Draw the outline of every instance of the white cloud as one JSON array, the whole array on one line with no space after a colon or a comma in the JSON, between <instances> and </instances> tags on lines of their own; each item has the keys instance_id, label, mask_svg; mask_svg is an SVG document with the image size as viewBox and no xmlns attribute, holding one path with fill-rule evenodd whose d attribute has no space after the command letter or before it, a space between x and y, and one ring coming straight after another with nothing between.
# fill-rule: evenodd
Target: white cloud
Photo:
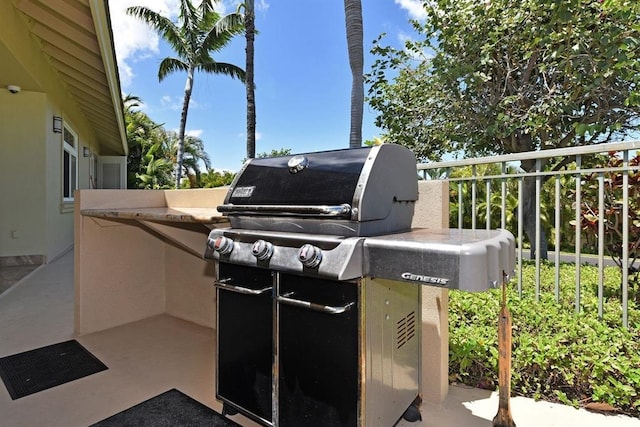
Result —
<instances>
[{"instance_id":1,"label":"white cloud","mask_svg":"<svg viewBox=\"0 0 640 427\"><path fill-rule=\"evenodd\" d=\"M184 98L181 96L177 96L163 95L160 100L160 107L165 110L181 111L182 110ZM197 109L201 107L201 105L198 101L191 97L189 104L189 109Z\"/></svg>"},{"instance_id":2,"label":"white cloud","mask_svg":"<svg viewBox=\"0 0 640 427\"><path fill-rule=\"evenodd\" d=\"M159 51L159 36L146 24L139 19L126 14L126 8L133 6L145 6L166 16L172 17L177 15L179 0L110 0L109 4L115 49L118 62L121 84L125 89L130 85L135 75L132 65L136 60L153 55L157 55Z\"/></svg>"},{"instance_id":3,"label":"white cloud","mask_svg":"<svg viewBox=\"0 0 640 427\"><path fill-rule=\"evenodd\" d=\"M397 37L399 41L403 44L408 41L412 41L414 40L412 36L412 35L409 34L401 31L401 32L398 33Z\"/></svg>"},{"instance_id":4,"label":"white cloud","mask_svg":"<svg viewBox=\"0 0 640 427\"><path fill-rule=\"evenodd\" d=\"M423 4L423 0L395 0L393 1L403 9L407 11L412 19L424 20L428 17L424 9Z\"/></svg>"},{"instance_id":5,"label":"white cloud","mask_svg":"<svg viewBox=\"0 0 640 427\"><path fill-rule=\"evenodd\" d=\"M259 11L266 11L268 10L270 5L268 4L266 0L258 0L256 4L255 5L256 10Z\"/></svg>"},{"instance_id":6,"label":"white cloud","mask_svg":"<svg viewBox=\"0 0 640 427\"><path fill-rule=\"evenodd\" d=\"M198 138L203 134L203 130L201 129L192 129L185 131L186 135L191 137Z\"/></svg>"},{"instance_id":7,"label":"white cloud","mask_svg":"<svg viewBox=\"0 0 640 427\"><path fill-rule=\"evenodd\" d=\"M246 132L241 132L237 134L237 135L239 139L243 139L246 140L247 134ZM257 141L261 140L263 135L259 132L256 131L255 133L255 137L256 141Z\"/></svg>"}]
</instances>

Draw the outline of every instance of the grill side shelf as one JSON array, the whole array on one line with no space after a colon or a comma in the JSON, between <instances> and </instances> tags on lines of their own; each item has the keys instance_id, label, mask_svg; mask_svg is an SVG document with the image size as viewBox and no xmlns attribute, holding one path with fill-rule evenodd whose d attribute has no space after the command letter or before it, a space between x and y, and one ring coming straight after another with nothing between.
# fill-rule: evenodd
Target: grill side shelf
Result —
<instances>
[{"instance_id":1,"label":"grill side shelf","mask_svg":"<svg viewBox=\"0 0 640 427\"><path fill-rule=\"evenodd\" d=\"M497 287L501 283L503 271L510 276L515 269L515 240L512 234L505 230L465 230L451 229L437 230L417 229L408 233L367 238L364 243L365 274L374 277L411 282L421 285L444 287L469 291L482 291Z\"/></svg>"}]
</instances>

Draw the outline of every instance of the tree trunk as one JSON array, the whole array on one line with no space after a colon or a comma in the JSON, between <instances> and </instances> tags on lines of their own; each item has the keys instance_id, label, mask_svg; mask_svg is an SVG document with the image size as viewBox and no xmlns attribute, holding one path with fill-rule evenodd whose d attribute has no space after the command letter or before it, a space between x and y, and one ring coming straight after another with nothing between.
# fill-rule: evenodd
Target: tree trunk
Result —
<instances>
[{"instance_id":1,"label":"tree trunk","mask_svg":"<svg viewBox=\"0 0 640 427\"><path fill-rule=\"evenodd\" d=\"M190 98L192 93L194 74L194 69L191 65L187 74L187 78L185 86L185 90L178 137L178 141L176 165L176 169L175 173L176 179L175 188L179 189L182 176L183 163L184 157L184 150L186 123Z\"/></svg>"},{"instance_id":2,"label":"tree trunk","mask_svg":"<svg viewBox=\"0 0 640 427\"><path fill-rule=\"evenodd\" d=\"M364 97L363 66L363 33L362 8L360 0L344 0L346 30L349 61L352 74L351 107L351 118L349 142L349 148L356 148L362 146L362 129Z\"/></svg>"},{"instance_id":3,"label":"tree trunk","mask_svg":"<svg viewBox=\"0 0 640 427\"><path fill-rule=\"evenodd\" d=\"M246 64L245 77L247 108L247 140L246 144L247 156L250 159L255 157L256 143L256 115L255 98L254 75L254 49L255 25L254 0L246 0L245 30L246 32Z\"/></svg>"}]
</instances>

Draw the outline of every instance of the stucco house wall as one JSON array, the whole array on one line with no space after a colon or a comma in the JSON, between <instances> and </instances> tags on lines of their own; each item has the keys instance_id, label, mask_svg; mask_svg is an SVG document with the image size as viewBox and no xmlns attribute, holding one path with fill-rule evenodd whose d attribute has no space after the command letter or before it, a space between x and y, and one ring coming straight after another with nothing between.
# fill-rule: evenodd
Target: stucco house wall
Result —
<instances>
[{"instance_id":1,"label":"stucco house wall","mask_svg":"<svg viewBox=\"0 0 640 427\"><path fill-rule=\"evenodd\" d=\"M0 241L0 256L19 255L46 255L46 218L46 149L47 133L45 128L46 94L32 92L13 95L8 91L0 91L0 183L0 222L1 226Z\"/></svg>"},{"instance_id":2,"label":"stucco house wall","mask_svg":"<svg viewBox=\"0 0 640 427\"><path fill-rule=\"evenodd\" d=\"M119 82L113 70L115 62L108 23L108 4L102 0L78 0L20 1L0 1L0 127L0 247L0 265L18 263L48 263L73 247L74 200L63 201L63 186L64 162L63 133L53 132L53 116L62 117L64 124L76 135L77 189L95 188L97 157L101 155L125 156L126 149ZM8 85L20 86L21 91L12 94ZM103 110L92 112L92 105L98 106ZM73 40L72 35L83 34L81 39ZM82 156L85 146L91 155Z\"/></svg>"},{"instance_id":3,"label":"stucco house wall","mask_svg":"<svg viewBox=\"0 0 640 427\"><path fill-rule=\"evenodd\" d=\"M0 179L3 184L0 188L0 222L2 229L0 236L0 257L13 256L29 256L42 257L43 262L49 261L69 249L73 244L73 203L63 203L62 187L63 142L61 133L54 133L52 120L55 111L60 111L45 93L20 91L17 95L3 90L0 94L0 140L2 144L0 151ZM68 115L65 124L78 133L78 187L84 189L92 187L89 169L93 157L83 157L81 148L94 146L90 149L94 155L97 148L88 136L78 132Z\"/></svg>"}]
</instances>

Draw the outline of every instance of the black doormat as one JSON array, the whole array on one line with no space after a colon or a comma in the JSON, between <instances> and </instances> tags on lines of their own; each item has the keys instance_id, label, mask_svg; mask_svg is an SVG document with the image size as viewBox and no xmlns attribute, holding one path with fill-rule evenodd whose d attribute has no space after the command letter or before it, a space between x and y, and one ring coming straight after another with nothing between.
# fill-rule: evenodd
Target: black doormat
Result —
<instances>
[{"instance_id":1,"label":"black doormat","mask_svg":"<svg viewBox=\"0 0 640 427\"><path fill-rule=\"evenodd\" d=\"M210 408L175 389L172 389L94 424L90 427L122 427L126 426L147 427L198 427L202 426L215 427L235 427L240 425L224 417Z\"/></svg>"},{"instance_id":2,"label":"black doormat","mask_svg":"<svg viewBox=\"0 0 640 427\"><path fill-rule=\"evenodd\" d=\"M13 400L45 390L107 369L105 365L75 340L71 340L0 358L0 376Z\"/></svg>"}]
</instances>

